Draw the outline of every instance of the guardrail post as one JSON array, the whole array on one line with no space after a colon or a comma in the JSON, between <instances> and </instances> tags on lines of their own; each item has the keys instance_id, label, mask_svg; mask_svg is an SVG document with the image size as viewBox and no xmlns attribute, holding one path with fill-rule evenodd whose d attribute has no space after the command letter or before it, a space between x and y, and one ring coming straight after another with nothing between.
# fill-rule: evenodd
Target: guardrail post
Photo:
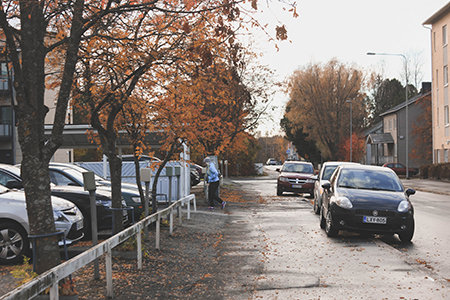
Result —
<instances>
[{"instance_id":1,"label":"guardrail post","mask_svg":"<svg viewBox=\"0 0 450 300\"><path fill-rule=\"evenodd\" d=\"M170 235L173 235L173 208L171 208L170 211Z\"/></svg>"},{"instance_id":2,"label":"guardrail post","mask_svg":"<svg viewBox=\"0 0 450 300\"><path fill-rule=\"evenodd\" d=\"M50 300L58 300L59 298L59 288L58 284L59 280L59 276L56 274L55 273L52 281L52 285L50 287L50 295L49 295Z\"/></svg>"},{"instance_id":3,"label":"guardrail post","mask_svg":"<svg viewBox=\"0 0 450 300\"><path fill-rule=\"evenodd\" d=\"M159 250L160 248L160 215L158 212L156 223L156 243L155 248Z\"/></svg>"},{"instance_id":4,"label":"guardrail post","mask_svg":"<svg viewBox=\"0 0 450 300\"><path fill-rule=\"evenodd\" d=\"M137 257L138 269L141 270L142 270L142 235L141 231L142 231L139 227L139 230L137 234Z\"/></svg>"},{"instance_id":5,"label":"guardrail post","mask_svg":"<svg viewBox=\"0 0 450 300\"><path fill-rule=\"evenodd\" d=\"M112 270L112 251L110 243L107 243L106 247L105 262L106 275L107 291L107 297L113 298L113 289Z\"/></svg>"}]
</instances>

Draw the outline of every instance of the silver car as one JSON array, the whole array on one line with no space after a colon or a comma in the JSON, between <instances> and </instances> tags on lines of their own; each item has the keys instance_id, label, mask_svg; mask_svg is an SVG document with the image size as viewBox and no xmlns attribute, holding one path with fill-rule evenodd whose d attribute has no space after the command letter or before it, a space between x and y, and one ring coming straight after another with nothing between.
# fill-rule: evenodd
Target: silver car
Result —
<instances>
[{"instance_id":1,"label":"silver car","mask_svg":"<svg viewBox=\"0 0 450 300\"><path fill-rule=\"evenodd\" d=\"M0 264L12 264L21 263L24 255L31 256L30 250L31 242L28 237L30 233L26 205L25 192L17 190L11 190L0 184ZM72 202L56 197L52 196L51 200L53 209L53 215L57 231L63 231L67 246L83 238L84 217L78 208ZM64 243L62 240L59 243L62 247Z\"/></svg>"},{"instance_id":2,"label":"silver car","mask_svg":"<svg viewBox=\"0 0 450 300\"><path fill-rule=\"evenodd\" d=\"M332 174L339 165L346 164L360 164L358 163L347 162L339 161L330 161L324 163L321 168L318 175L314 185L314 211L318 216L320 213L320 209L322 204L323 196L324 191L322 185L326 182L328 182Z\"/></svg>"}]
</instances>

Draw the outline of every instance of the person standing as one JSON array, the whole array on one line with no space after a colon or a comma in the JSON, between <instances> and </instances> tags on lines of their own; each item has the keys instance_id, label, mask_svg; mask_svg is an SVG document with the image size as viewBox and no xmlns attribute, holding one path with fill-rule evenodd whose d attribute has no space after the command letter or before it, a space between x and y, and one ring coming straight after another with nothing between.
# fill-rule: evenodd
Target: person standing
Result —
<instances>
[{"instance_id":1,"label":"person standing","mask_svg":"<svg viewBox=\"0 0 450 300\"><path fill-rule=\"evenodd\" d=\"M204 160L204 164L207 168L206 178L205 179L209 185L208 192L208 201L210 206L209 206L208 210L214 210L214 200L215 200L220 203L221 203L221 209L224 209L226 205L226 202L224 201L218 196L217 192L219 185L219 173L214 164L208 156Z\"/></svg>"}]
</instances>

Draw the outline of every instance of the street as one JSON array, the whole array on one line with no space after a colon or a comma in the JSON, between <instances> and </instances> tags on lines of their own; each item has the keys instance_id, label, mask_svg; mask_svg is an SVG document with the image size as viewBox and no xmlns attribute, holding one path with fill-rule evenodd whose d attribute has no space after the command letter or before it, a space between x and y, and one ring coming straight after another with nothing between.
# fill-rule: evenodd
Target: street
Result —
<instances>
[{"instance_id":1,"label":"street","mask_svg":"<svg viewBox=\"0 0 450 300\"><path fill-rule=\"evenodd\" d=\"M265 166L265 170L270 176L259 179L245 180L232 180L248 192L259 191L262 198L270 199L267 204L255 211L245 224L252 233L243 248L255 249L262 266L259 276L255 280L254 299L414 299L450 299L448 291L450 284L449 242L447 230L449 223L446 213L450 207L450 196L418 191L411 199L415 207L416 233L411 244L402 244L396 236L372 236L341 232L337 238L328 238L324 231L320 229L318 216L314 214L309 200L298 195L287 193L280 197L276 197L276 166Z\"/></svg>"}]
</instances>

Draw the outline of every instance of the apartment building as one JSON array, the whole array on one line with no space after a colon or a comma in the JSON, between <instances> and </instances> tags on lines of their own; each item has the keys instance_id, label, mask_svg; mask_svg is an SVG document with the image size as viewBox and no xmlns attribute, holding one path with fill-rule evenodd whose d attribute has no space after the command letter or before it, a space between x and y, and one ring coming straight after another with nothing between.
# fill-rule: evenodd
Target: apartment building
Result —
<instances>
[{"instance_id":1,"label":"apartment building","mask_svg":"<svg viewBox=\"0 0 450 300\"><path fill-rule=\"evenodd\" d=\"M438 163L449 162L450 137L449 94L449 73L448 75L449 49L450 13L450 2L424 21L423 25L431 26L432 84L432 99L433 147L433 163Z\"/></svg>"}]
</instances>

